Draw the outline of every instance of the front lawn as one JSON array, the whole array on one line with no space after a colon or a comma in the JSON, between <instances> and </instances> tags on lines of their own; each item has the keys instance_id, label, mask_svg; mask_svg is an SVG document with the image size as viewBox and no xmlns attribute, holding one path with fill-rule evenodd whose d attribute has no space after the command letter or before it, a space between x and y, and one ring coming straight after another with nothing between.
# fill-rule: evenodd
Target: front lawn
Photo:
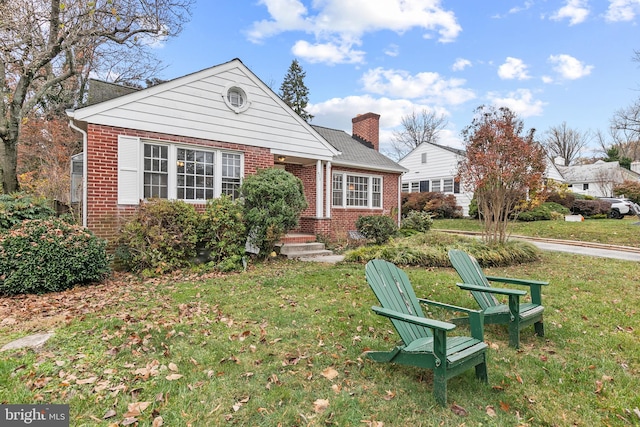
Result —
<instances>
[{"instance_id":1,"label":"front lawn","mask_svg":"<svg viewBox=\"0 0 640 427\"><path fill-rule=\"evenodd\" d=\"M108 426L123 422L148 426L162 418L164 426L248 425L253 426L301 425L380 426L418 425L427 426L540 426L638 425L640 410L640 315L640 285L635 262L545 252L539 262L487 270L490 274L552 281L544 291L546 338L533 337L533 327L523 330L520 350L509 348L506 328L487 325L489 386L476 381L472 370L449 381L448 407L435 405L431 371L370 362L361 355L367 349L390 349L397 339L390 322L369 310L377 301L365 282L363 264L335 265L278 260L253 267L247 272L222 276L177 275L143 282L123 274L102 285L43 296L0 298L0 345L32 332L55 329L56 334L39 353L29 350L0 353L0 403L70 403L72 426ZM456 288L457 275L451 268L405 268L419 296L474 308L472 297Z\"/></svg>"},{"instance_id":2,"label":"front lawn","mask_svg":"<svg viewBox=\"0 0 640 427\"><path fill-rule=\"evenodd\" d=\"M640 221L636 216L628 216L623 219L604 219L586 220L582 222L552 221L514 222L509 225L509 232L514 235L592 242L626 246L640 247L640 225L635 224ZM469 219L434 219L433 229L438 229L472 231L482 231L482 224L479 220Z\"/></svg>"}]
</instances>

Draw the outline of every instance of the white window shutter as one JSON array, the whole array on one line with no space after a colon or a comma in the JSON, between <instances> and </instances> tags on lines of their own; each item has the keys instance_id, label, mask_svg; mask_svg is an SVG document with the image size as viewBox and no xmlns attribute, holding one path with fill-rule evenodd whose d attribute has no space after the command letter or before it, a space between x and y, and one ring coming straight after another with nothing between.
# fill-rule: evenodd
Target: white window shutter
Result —
<instances>
[{"instance_id":1,"label":"white window shutter","mask_svg":"<svg viewBox=\"0 0 640 427\"><path fill-rule=\"evenodd\" d=\"M140 197L140 139L136 137L122 136L118 136L118 204L125 205L135 205L139 204Z\"/></svg>"}]
</instances>

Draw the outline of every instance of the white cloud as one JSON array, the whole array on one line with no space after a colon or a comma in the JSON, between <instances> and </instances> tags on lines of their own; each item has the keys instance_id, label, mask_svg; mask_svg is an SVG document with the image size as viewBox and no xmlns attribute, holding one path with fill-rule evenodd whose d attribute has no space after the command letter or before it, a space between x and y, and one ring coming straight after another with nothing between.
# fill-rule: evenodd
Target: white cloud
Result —
<instances>
[{"instance_id":1,"label":"white cloud","mask_svg":"<svg viewBox=\"0 0 640 427\"><path fill-rule=\"evenodd\" d=\"M462 87L467 82L463 79L446 79L434 72L423 72L413 75L406 71L402 70L384 69L380 67L368 71L363 75L362 80L364 91L375 94L389 96L398 98L415 99L426 103L438 105L458 105L475 98L475 94L472 90Z\"/></svg>"},{"instance_id":2,"label":"white cloud","mask_svg":"<svg viewBox=\"0 0 640 427\"><path fill-rule=\"evenodd\" d=\"M607 20L611 22L626 21L630 21L634 19L636 15L640 14L640 0L610 0L609 7L605 16Z\"/></svg>"},{"instance_id":3,"label":"white cloud","mask_svg":"<svg viewBox=\"0 0 640 427\"><path fill-rule=\"evenodd\" d=\"M548 58L548 62L555 64L553 68L563 79L574 80L584 77L590 74L594 66L590 65L586 65L577 59L567 54L561 54L559 55L552 55Z\"/></svg>"},{"instance_id":4,"label":"white cloud","mask_svg":"<svg viewBox=\"0 0 640 427\"><path fill-rule=\"evenodd\" d=\"M324 46L330 44L337 46L359 45L363 34L384 30L400 33L416 28L423 29L425 38L433 38L433 33L437 33L439 42L452 42L462 30L453 12L442 8L439 0L388 0L375 2L368 0L324 0L311 2L310 10L299 0L260 0L258 4L265 5L271 18L255 22L247 34L251 41L258 42L282 32L295 31L307 33L314 37L315 41L305 41L306 46ZM352 57L348 57L347 62L355 62ZM330 61L335 58L330 56Z\"/></svg>"},{"instance_id":5,"label":"white cloud","mask_svg":"<svg viewBox=\"0 0 640 427\"><path fill-rule=\"evenodd\" d=\"M304 59L311 63L325 63L331 65L342 63L360 63L364 62L364 51L352 49L352 45L346 44L338 45L331 43L325 43L311 44L306 41L302 40L295 43L291 50L294 56Z\"/></svg>"},{"instance_id":6,"label":"white cloud","mask_svg":"<svg viewBox=\"0 0 640 427\"><path fill-rule=\"evenodd\" d=\"M542 76L542 79L543 83L548 84L553 83L554 79L550 76L544 75L546 76Z\"/></svg>"},{"instance_id":7,"label":"white cloud","mask_svg":"<svg viewBox=\"0 0 640 427\"><path fill-rule=\"evenodd\" d=\"M584 22L588 16L590 12L588 5L586 0L567 0L565 5L557 11L551 17L552 21L553 20L559 21L568 18L570 25L575 25Z\"/></svg>"},{"instance_id":8,"label":"white cloud","mask_svg":"<svg viewBox=\"0 0 640 427\"><path fill-rule=\"evenodd\" d=\"M395 44L391 44L385 49L384 53L389 56L393 57L397 57L399 54L399 46Z\"/></svg>"},{"instance_id":9,"label":"white cloud","mask_svg":"<svg viewBox=\"0 0 640 427\"><path fill-rule=\"evenodd\" d=\"M310 104L307 109L309 113L314 115L313 124L339 129L351 134L352 130L351 119L359 114L373 112L381 114L380 121L380 151L384 153L392 153L391 140L393 133L402 123L402 117L414 111L426 110L449 116L449 112L441 107L434 107L423 103L413 102L407 99L392 99L388 97L376 97L369 95L351 96L341 98L333 98L317 104ZM441 133L441 143L450 143L459 145L459 139L455 138L455 133L449 129Z\"/></svg>"},{"instance_id":10,"label":"white cloud","mask_svg":"<svg viewBox=\"0 0 640 427\"><path fill-rule=\"evenodd\" d=\"M506 97L500 97L499 94L493 92L488 94L488 97L493 105L497 107L506 107L513 111L522 117L540 116L543 111L543 107L547 104L542 101L534 99L532 92L527 89L518 89L517 91L509 93Z\"/></svg>"},{"instance_id":11,"label":"white cloud","mask_svg":"<svg viewBox=\"0 0 640 427\"><path fill-rule=\"evenodd\" d=\"M524 80L531 77L527 74L527 67L521 59L511 57L507 57L505 63L499 66L498 71L498 76L502 79L512 80L510 79Z\"/></svg>"},{"instance_id":12,"label":"white cloud","mask_svg":"<svg viewBox=\"0 0 640 427\"><path fill-rule=\"evenodd\" d=\"M452 70L455 71L461 71L468 67L472 66L472 62L468 60L463 58L457 58L453 65L452 66Z\"/></svg>"}]
</instances>

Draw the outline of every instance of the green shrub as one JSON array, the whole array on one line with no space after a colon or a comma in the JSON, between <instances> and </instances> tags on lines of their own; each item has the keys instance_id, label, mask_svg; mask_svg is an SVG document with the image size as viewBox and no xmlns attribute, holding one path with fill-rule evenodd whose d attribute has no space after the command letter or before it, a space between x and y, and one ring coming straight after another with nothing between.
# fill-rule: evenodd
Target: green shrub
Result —
<instances>
[{"instance_id":1,"label":"green shrub","mask_svg":"<svg viewBox=\"0 0 640 427\"><path fill-rule=\"evenodd\" d=\"M198 237L197 231L198 215L193 205L180 201L172 201L155 199L141 204L135 214L122 228L116 243L116 258L129 270L142 273L149 276L166 273L188 265L195 256Z\"/></svg>"},{"instance_id":2,"label":"green shrub","mask_svg":"<svg viewBox=\"0 0 640 427\"><path fill-rule=\"evenodd\" d=\"M49 206L48 201L44 198L24 193L14 193L10 194L0 194L0 230L6 230L18 224L27 219L45 219L55 216L55 211Z\"/></svg>"},{"instance_id":3,"label":"green shrub","mask_svg":"<svg viewBox=\"0 0 640 427\"><path fill-rule=\"evenodd\" d=\"M427 212L414 211L410 211L402 220L401 225L402 229L409 230L414 230L418 232L426 232L430 229L433 224L433 220L431 214Z\"/></svg>"},{"instance_id":4,"label":"green shrub","mask_svg":"<svg viewBox=\"0 0 640 427\"><path fill-rule=\"evenodd\" d=\"M613 191L616 196L623 196L629 199L635 203L640 203L640 182L636 181L625 180L624 182L614 187Z\"/></svg>"},{"instance_id":5,"label":"green shrub","mask_svg":"<svg viewBox=\"0 0 640 427\"><path fill-rule=\"evenodd\" d=\"M375 240L375 244L382 244L387 242L399 230L396 224L390 216L382 215L373 215L369 216L360 216L356 222L356 227L359 232L367 238Z\"/></svg>"},{"instance_id":6,"label":"green shrub","mask_svg":"<svg viewBox=\"0 0 640 427\"><path fill-rule=\"evenodd\" d=\"M298 225L300 214L308 207L304 194L303 185L301 180L285 170L277 168L268 168L260 171L254 175L246 176L240 190L244 201L244 215L247 229L251 243L260 250L260 254L264 257L268 256L273 250L277 242L290 230Z\"/></svg>"},{"instance_id":7,"label":"green shrub","mask_svg":"<svg viewBox=\"0 0 640 427\"><path fill-rule=\"evenodd\" d=\"M6 294L41 293L61 291L72 287L77 284L82 284L101 281L109 272L109 258L106 252L106 242L96 237L88 230L80 226L67 223L59 219L52 218L45 220L27 220L0 236L0 293Z\"/></svg>"},{"instance_id":8,"label":"green shrub","mask_svg":"<svg viewBox=\"0 0 640 427\"><path fill-rule=\"evenodd\" d=\"M227 195L219 198L208 201L205 210L200 216L198 231L199 244L210 251L209 258L217 269L223 271L230 271L242 269L242 259L245 253L246 231L243 214L243 208L241 204L234 201Z\"/></svg>"},{"instance_id":9,"label":"green shrub","mask_svg":"<svg viewBox=\"0 0 640 427\"><path fill-rule=\"evenodd\" d=\"M528 211L523 212L519 213L517 219L521 221L533 221L557 219L562 217L565 215L570 213L569 209L557 203L553 202L546 202ZM561 214L559 216L553 214L555 213Z\"/></svg>"}]
</instances>

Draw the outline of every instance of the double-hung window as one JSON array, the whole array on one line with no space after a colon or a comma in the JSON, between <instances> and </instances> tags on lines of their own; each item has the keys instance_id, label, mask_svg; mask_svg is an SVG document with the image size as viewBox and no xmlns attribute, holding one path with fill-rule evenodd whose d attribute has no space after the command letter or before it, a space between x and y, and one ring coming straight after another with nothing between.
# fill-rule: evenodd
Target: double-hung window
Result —
<instances>
[{"instance_id":1,"label":"double-hung window","mask_svg":"<svg viewBox=\"0 0 640 427\"><path fill-rule=\"evenodd\" d=\"M144 198L168 198L168 147L163 145L158 145L144 144Z\"/></svg>"},{"instance_id":2,"label":"double-hung window","mask_svg":"<svg viewBox=\"0 0 640 427\"><path fill-rule=\"evenodd\" d=\"M359 175L337 172L333 173L332 188L332 206L370 208L382 208L382 178L378 176Z\"/></svg>"},{"instance_id":3,"label":"double-hung window","mask_svg":"<svg viewBox=\"0 0 640 427\"><path fill-rule=\"evenodd\" d=\"M191 149L177 148L177 193L176 198L180 200L205 200L214 198L214 152Z\"/></svg>"}]
</instances>

